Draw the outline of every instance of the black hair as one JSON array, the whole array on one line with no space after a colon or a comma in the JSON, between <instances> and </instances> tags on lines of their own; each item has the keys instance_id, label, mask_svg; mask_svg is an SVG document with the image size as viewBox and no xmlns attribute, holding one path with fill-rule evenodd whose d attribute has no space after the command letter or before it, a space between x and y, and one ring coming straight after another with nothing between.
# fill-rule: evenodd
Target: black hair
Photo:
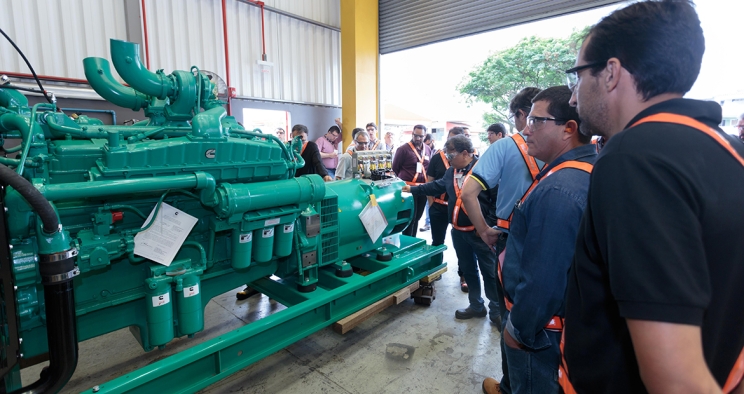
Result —
<instances>
[{"instance_id":1,"label":"black hair","mask_svg":"<svg viewBox=\"0 0 744 394\"><path fill-rule=\"evenodd\" d=\"M516 115L520 109L524 110L525 114L529 113L531 107L532 99L542 90L535 87L527 87L518 92L511 101L509 105L509 110L511 113Z\"/></svg>"},{"instance_id":2,"label":"black hair","mask_svg":"<svg viewBox=\"0 0 744 394\"><path fill-rule=\"evenodd\" d=\"M355 139L356 136L359 131L365 131L364 129L360 128L354 128L352 131L352 139Z\"/></svg>"},{"instance_id":3,"label":"black hair","mask_svg":"<svg viewBox=\"0 0 744 394\"><path fill-rule=\"evenodd\" d=\"M365 129L371 126L375 128L376 131L377 129L377 125L373 122L369 122L371 123L366 124Z\"/></svg>"},{"instance_id":4,"label":"black hair","mask_svg":"<svg viewBox=\"0 0 744 394\"><path fill-rule=\"evenodd\" d=\"M502 133L502 137L505 137L507 132L505 126L501 123L496 123L489 125L486 131L487 133L489 132L493 132L496 134Z\"/></svg>"},{"instance_id":5,"label":"black hair","mask_svg":"<svg viewBox=\"0 0 744 394\"><path fill-rule=\"evenodd\" d=\"M305 125L299 124L297 124L292 127L292 134L293 134L297 131L307 134L308 133L308 129Z\"/></svg>"},{"instance_id":6,"label":"black hair","mask_svg":"<svg viewBox=\"0 0 744 394\"><path fill-rule=\"evenodd\" d=\"M684 94L689 91L698 77L705 48L705 42L699 18L690 0L663 0L638 2L610 14L590 29L582 56L587 63L604 62L614 57L620 60L621 65L633 76L636 89L646 101L653 97L666 93ZM592 75L596 76L605 66L601 65L592 68Z\"/></svg>"},{"instance_id":7,"label":"black hair","mask_svg":"<svg viewBox=\"0 0 744 394\"><path fill-rule=\"evenodd\" d=\"M427 129L424 125L418 124L413 127L413 130L418 129L420 129L424 131L425 133L427 130Z\"/></svg>"},{"instance_id":8,"label":"black hair","mask_svg":"<svg viewBox=\"0 0 744 394\"><path fill-rule=\"evenodd\" d=\"M451 128L448 133L449 134L453 136L457 135L461 135L465 132L463 127L460 127L456 126L452 128Z\"/></svg>"},{"instance_id":9,"label":"black hair","mask_svg":"<svg viewBox=\"0 0 744 394\"><path fill-rule=\"evenodd\" d=\"M334 125L328 129L328 132L335 132L340 134L341 132L340 128L338 126Z\"/></svg>"},{"instance_id":10,"label":"black hair","mask_svg":"<svg viewBox=\"0 0 744 394\"><path fill-rule=\"evenodd\" d=\"M471 153L475 152L473 146L471 139L466 136L461 134L452 137L447 140L444 146L445 151L454 151L458 153L465 151Z\"/></svg>"},{"instance_id":11,"label":"black hair","mask_svg":"<svg viewBox=\"0 0 744 394\"><path fill-rule=\"evenodd\" d=\"M591 135L585 135L582 133L578 132L578 128L580 124L579 116L576 107L570 105L569 102L573 93L566 85L550 87L542 91L533 98L532 103L540 101L548 101L548 105L547 112L553 117L560 120L555 124L564 124L572 119L577 123L577 133L580 141L583 145L589 143L591 139Z\"/></svg>"}]
</instances>

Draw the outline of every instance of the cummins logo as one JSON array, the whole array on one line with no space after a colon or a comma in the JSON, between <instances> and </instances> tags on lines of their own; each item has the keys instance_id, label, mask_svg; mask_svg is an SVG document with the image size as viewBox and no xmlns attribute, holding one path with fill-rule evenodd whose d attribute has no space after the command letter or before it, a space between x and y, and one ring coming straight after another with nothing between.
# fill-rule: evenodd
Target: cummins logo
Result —
<instances>
[{"instance_id":1,"label":"cummins logo","mask_svg":"<svg viewBox=\"0 0 744 394\"><path fill-rule=\"evenodd\" d=\"M206 158L211 159L215 158L216 152L216 150L214 149L208 149L207 151L206 149L205 156Z\"/></svg>"}]
</instances>

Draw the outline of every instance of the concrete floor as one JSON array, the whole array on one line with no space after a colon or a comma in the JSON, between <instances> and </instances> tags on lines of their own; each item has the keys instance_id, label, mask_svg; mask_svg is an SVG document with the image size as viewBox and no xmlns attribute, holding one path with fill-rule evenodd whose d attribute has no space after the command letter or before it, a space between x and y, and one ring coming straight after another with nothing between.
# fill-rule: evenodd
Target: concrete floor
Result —
<instances>
[{"instance_id":1,"label":"concrete floor","mask_svg":"<svg viewBox=\"0 0 744 394\"><path fill-rule=\"evenodd\" d=\"M404 392L439 393L480 393L483 379L490 376L501 378L501 359L498 344L500 334L488 318L458 320L454 318L454 310L468 306L467 295L460 291L456 257L448 234L445 256L448 268L441 281L436 282L436 299L430 307L415 305L412 299L391 307L374 316L344 335L337 334L328 327L276 353L205 389L201 393L400 393ZM142 367L221 334L250 323L285 307L261 294L244 301L237 301L234 294L237 289L214 298L207 306L205 312L205 330L191 339L175 339L164 349L145 353L128 330L124 329L81 343L78 369L62 392L77 393ZM36 380L43 364L22 370L24 385ZM418 235L430 241L430 231ZM404 353L409 357L397 357Z\"/></svg>"}]
</instances>

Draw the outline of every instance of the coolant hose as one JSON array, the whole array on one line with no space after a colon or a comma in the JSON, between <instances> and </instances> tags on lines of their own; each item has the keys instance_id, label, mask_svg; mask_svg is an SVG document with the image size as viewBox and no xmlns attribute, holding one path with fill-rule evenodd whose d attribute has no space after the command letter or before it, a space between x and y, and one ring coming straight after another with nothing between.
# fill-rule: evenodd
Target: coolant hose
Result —
<instances>
[{"instance_id":1,"label":"coolant hose","mask_svg":"<svg viewBox=\"0 0 744 394\"><path fill-rule=\"evenodd\" d=\"M59 221L55 210L47 200L31 183L11 169L4 165L0 165L0 182L4 185L13 187L29 204L32 208L39 216L43 225L43 231L49 234L58 231L59 225Z\"/></svg>"}]
</instances>

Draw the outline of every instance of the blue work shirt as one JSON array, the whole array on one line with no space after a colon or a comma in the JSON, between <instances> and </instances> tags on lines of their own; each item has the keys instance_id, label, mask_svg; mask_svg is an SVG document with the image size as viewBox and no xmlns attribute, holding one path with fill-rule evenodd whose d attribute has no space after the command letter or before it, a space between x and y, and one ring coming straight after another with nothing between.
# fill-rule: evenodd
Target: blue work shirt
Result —
<instances>
[{"instance_id":1,"label":"blue work shirt","mask_svg":"<svg viewBox=\"0 0 744 394\"><path fill-rule=\"evenodd\" d=\"M551 341L544 329L554 315L563 316L568 273L573 259L579 225L586 205L591 174L578 169L564 168L545 178L545 176L553 167L570 159L593 164L597 157L596 146L590 144L577 147L563 154L543 169L537 177L541 180L524 202L515 208L502 271L504 291L513 304L506 326L512 337L528 348L538 350L550 347Z\"/></svg>"},{"instance_id":2,"label":"blue work shirt","mask_svg":"<svg viewBox=\"0 0 744 394\"><path fill-rule=\"evenodd\" d=\"M520 199L531 184L533 180L521 152L512 138L503 138L490 145L480 158L473 171L471 178L479 182L484 191L499 186L498 196L496 203L496 217L507 220L511 214L516 202ZM544 164L541 160L536 160L538 167L543 168ZM509 230L499 228L508 234Z\"/></svg>"}]
</instances>

